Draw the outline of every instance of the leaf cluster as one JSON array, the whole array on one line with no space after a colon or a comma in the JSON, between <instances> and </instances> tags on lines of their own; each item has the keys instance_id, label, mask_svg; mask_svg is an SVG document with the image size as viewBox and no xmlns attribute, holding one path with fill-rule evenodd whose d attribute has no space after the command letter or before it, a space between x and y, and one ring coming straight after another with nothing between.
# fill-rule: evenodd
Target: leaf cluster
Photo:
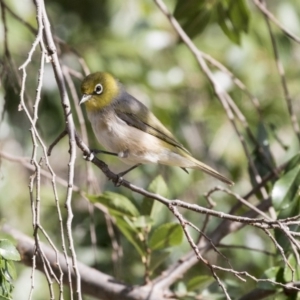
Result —
<instances>
[{"instance_id":1,"label":"leaf cluster","mask_svg":"<svg viewBox=\"0 0 300 300\"><path fill-rule=\"evenodd\" d=\"M12 300L13 291L14 287L13 284L13 280L16 279L16 274L15 267L13 261L20 261L20 254L10 241L6 239L0 239L0 300Z\"/></svg>"},{"instance_id":2,"label":"leaf cluster","mask_svg":"<svg viewBox=\"0 0 300 300\"><path fill-rule=\"evenodd\" d=\"M250 19L250 14L245 0L216 0L212 1L200 0L177 0L174 15L182 24L183 28L188 35L193 38L202 33L209 24L213 24L215 23L219 25L225 35L233 42L240 45L242 33L247 33Z\"/></svg>"},{"instance_id":3,"label":"leaf cluster","mask_svg":"<svg viewBox=\"0 0 300 300\"><path fill-rule=\"evenodd\" d=\"M146 271L151 275L157 267L164 263L167 258L171 253L170 248L180 245L183 239L183 232L181 226L177 223L166 223L156 226L157 217L163 207L162 204L152 199L144 198L137 208L130 199L121 194L107 191L100 195L89 195L88 198L92 203L100 203L108 209L109 215L113 217L115 225L124 236L134 247L138 253L142 262L148 264L147 268L150 268ZM167 193L168 189L161 175L159 175L153 180L148 189L149 191L163 195Z\"/></svg>"}]
</instances>

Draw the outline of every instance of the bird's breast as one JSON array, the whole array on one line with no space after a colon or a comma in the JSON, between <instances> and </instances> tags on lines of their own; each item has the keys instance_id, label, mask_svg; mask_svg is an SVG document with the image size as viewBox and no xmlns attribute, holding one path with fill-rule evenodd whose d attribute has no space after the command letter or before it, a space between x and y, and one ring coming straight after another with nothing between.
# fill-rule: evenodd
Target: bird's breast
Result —
<instances>
[{"instance_id":1,"label":"bird's breast","mask_svg":"<svg viewBox=\"0 0 300 300\"><path fill-rule=\"evenodd\" d=\"M117 153L123 150L124 146L121 138L120 131L122 128L121 123L116 119L114 115L109 112L103 113L89 113L89 118L91 122L93 130L100 144L104 146L106 149Z\"/></svg>"}]
</instances>

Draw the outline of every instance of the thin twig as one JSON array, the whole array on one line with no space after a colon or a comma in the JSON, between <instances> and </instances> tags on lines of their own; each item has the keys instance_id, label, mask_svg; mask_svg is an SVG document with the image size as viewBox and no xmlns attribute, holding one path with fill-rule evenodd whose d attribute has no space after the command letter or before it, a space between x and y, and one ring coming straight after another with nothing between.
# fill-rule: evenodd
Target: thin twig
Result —
<instances>
[{"instance_id":1,"label":"thin twig","mask_svg":"<svg viewBox=\"0 0 300 300\"><path fill-rule=\"evenodd\" d=\"M241 245L235 245L231 244L229 245L220 243L216 246L219 247L227 249L237 249L253 251L261 253L272 256L275 256L276 254L272 252L265 250L253 247Z\"/></svg>"},{"instance_id":2,"label":"thin twig","mask_svg":"<svg viewBox=\"0 0 300 300\"><path fill-rule=\"evenodd\" d=\"M66 89L66 88L56 49L52 35L48 18L43 0L36 0L36 4L41 6L42 13L42 17L44 28L44 37L49 57L50 57L61 98L62 105L66 122L66 128L68 132L69 142L69 147L70 157L68 165L68 184L66 200L66 206L68 214L67 221L67 235L69 243L69 247L72 255L72 262L76 280L76 299L80 300L82 299L81 292L81 287L80 274L78 270L77 262L76 258L76 254L74 246L72 234L72 225L73 215L71 202L72 198L72 193L74 177L74 168L76 156L75 129L73 118L72 116L70 103ZM70 274L68 279L71 280ZM70 281L70 288L72 286ZM72 289L71 291L71 298L72 296Z\"/></svg>"},{"instance_id":3,"label":"thin twig","mask_svg":"<svg viewBox=\"0 0 300 300\"><path fill-rule=\"evenodd\" d=\"M260 0L260 2L258 1L254 1L256 5L259 5L255 2L258 2L259 4L260 9L263 11L268 30L271 39L274 56L277 68L281 81L282 89L283 87L284 96L287 106L291 121L293 129L298 139L299 142L300 140L300 130L298 121L295 113L293 107L292 99L289 91L286 79L284 68L279 56L277 45L270 23L269 19L271 18L270 14L265 14L263 10L260 8L264 7L264 9L266 4L264 0Z\"/></svg>"},{"instance_id":4,"label":"thin twig","mask_svg":"<svg viewBox=\"0 0 300 300\"><path fill-rule=\"evenodd\" d=\"M272 13L268 10L263 2L260 1L262 0L253 0L255 5L259 8L264 15L281 29L287 36L293 40L298 43L300 43L300 38L295 35L292 33L281 24Z\"/></svg>"}]
</instances>

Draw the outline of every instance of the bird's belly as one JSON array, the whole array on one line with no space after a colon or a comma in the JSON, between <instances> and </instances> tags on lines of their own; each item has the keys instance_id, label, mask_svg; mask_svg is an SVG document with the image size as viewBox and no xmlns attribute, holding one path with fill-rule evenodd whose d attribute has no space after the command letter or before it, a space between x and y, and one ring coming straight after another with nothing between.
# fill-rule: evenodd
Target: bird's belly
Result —
<instances>
[{"instance_id":1,"label":"bird's belly","mask_svg":"<svg viewBox=\"0 0 300 300\"><path fill-rule=\"evenodd\" d=\"M149 140L145 133L144 135L139 134L138 136L142 138L137 139L135 135L135 130L130 130L128 135L124 135L124 127L121 131L111 130L113 131L104 130L98 135L98 139L101 144L107 149L112 152L117 153L119 158L124 162L129 164L134 163L143 163L141 164L150 163L157 163L159 159L158 154L153 152L148 149L151 148L151 144L146 144L144 140Z\"/></svg>"},{"instance_id":2,"label":"bird's belly","mask_svg":"<svg viewBox=\"0 0 300 300\"><path fill-rule=\"evenodd\" d=\"M162 141L151 135L133 127L128 125L123 121L118 119L116 120L107 122L99 121L96 123L92 123L94 132L100 144L104 146L108 150L117 154L122 161L129 164L146 163L155 163L159 162L159 158L162 148L160 144Z\"/></svg>"},{"instance_id":3,"label":"bird's belly","mask_svg":"<svg viewBox=\"0 0 300 300\"><path fill-rule=\"evenodd\" d=\"M119 158L125 163L130 164L135 164L139 163L143 164L152 163L159 163L172 166L190 167L193 163L188 159L179 153L177 148L169 144L154 136L136 128L128 125L125 122L118 118L112 118L104 122L103 118L97 117L97 122L92 122L94 132L100 144L110 151L118 154Z\"/></svg>"}]
</instances>

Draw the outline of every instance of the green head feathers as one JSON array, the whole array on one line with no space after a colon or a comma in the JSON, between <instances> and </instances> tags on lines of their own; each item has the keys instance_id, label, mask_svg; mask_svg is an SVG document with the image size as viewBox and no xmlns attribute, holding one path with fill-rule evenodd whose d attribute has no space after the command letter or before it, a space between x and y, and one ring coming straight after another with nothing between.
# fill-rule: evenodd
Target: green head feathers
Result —
<instances>
[{"instance_id":1,"label":"green head feathers","mask_svg":"<svg viewBox=\"0 0 300 300\"><path fill-rule=\"evenodd\" d=\"M87 110L92 111L100 110L105 107L111 104L111 103L118 95L120 91L120 87L117 81L111 74L103 72L98 72L88 75L83 81L81 87L81 91L83 95L79 103L80 104L85 103Z\"/></svg>"}]
</instances>

